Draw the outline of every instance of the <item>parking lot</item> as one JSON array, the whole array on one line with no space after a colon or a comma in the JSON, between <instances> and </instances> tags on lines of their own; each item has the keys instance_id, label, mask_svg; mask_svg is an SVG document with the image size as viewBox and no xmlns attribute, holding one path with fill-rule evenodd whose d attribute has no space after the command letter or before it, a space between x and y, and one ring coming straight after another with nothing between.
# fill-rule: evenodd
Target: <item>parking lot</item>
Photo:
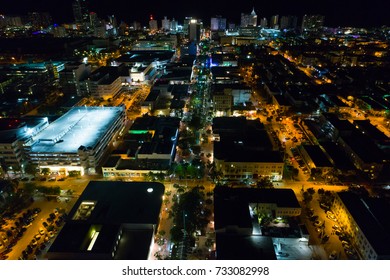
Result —
<instances>
[{"instance_id":1,"label":"parking lot","mask_svg":"<svg viewBox=\"0 0 390 280\"><path fill-rule=\"evenodd\" d=\"M322 245L326 253L326 259L358 259L358 255L351 244L347 235L343 231L339 225L336 217L329 207L320 204L317 198L319 194L315 194L314 198L310 204L310 208L303 209L306 220L306 224L309 230L311 237L311 244L322 244Z\"/></svg>"},{"instance_id":2,"label":"parking lot","mask_svg":"<svg viewBox=\"0 0 390 280\"><path fill-rule=\"evenodd\" d=\"M12 260L25 259L44 259L47 250L60 230L64 222L65 218L64 213L68 213L75 200L75 198L67 202L54 200L48 201L43 197L35 197L35 201L26 209L17 214L14 218L6 220L6 224L2 228L1 236L6 238L6 240L3 239L4 248L0 251L4 259Z\"/></svg>"}]
</instances>

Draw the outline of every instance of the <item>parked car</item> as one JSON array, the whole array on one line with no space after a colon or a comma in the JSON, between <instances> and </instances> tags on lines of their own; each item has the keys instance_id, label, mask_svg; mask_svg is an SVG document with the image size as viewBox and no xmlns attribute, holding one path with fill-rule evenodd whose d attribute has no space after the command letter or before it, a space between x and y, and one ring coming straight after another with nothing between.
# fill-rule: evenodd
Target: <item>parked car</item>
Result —
<instances>
[{"instance_id":1,"label":"parked car","mask_svg":"<svg viewBox=\"0 0 390 280\"><path fill-rule=\"evenodd\" d=\"M33 238L30 244L34 247L37 245L37 240L34 238Z\"/></svg>"},{"instance_id":2,"label":"parked car","mask_svg":"<svg viewBox=\"0 0 390 280\"><path fill-rule=\"evenodd\" d=\"M330 261L331 260L335 260L337 257L337 252L336 251L332 251L330 255L329 256Z\"/></svg>"},{"instance_id":3,"label":"parked car","mask_svg":"<svg viewBox=\"0 0 390 280\"><path fill-rule=\"evenodd\" d=\"M315 215L310 217L310 221L314 222L315 221L318 219L318 215Z\"/></svg>"}]
</instances>

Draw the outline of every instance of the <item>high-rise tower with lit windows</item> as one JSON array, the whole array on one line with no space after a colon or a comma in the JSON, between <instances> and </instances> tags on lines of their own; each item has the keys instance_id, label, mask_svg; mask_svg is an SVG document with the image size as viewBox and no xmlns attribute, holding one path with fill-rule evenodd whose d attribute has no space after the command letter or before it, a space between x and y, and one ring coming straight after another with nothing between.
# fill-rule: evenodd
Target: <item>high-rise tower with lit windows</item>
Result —
<instances>
[{"instance_id":1,"label":"high-rise tower with lit windows","mask_svg":"<svg viewBox=\"0 0 390 280\"><path fill-rule=\"evenodd\" d=\"M241 22L240 26L243 27L253 26L257 26L257 15L254 8L250 14L241 13Z\"/></svg>"}]
</instances>

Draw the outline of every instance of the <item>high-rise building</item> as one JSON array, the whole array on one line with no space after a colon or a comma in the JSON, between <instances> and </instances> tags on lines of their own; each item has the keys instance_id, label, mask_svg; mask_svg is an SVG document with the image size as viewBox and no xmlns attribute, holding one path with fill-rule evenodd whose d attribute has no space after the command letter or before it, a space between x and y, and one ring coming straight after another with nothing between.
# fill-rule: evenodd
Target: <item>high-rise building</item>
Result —
<instances>
[{"instance_id":1,"label":"high-rise building","mask_svg":"<svg viewBox=\"0 0 390 280\"><path fill-rule=\"evenodd\" d=\"M201 26L202 24L200 20L195 19L191 19L189 23L188 31L189 39L190 41L195 42L200 42L200 38Z\"/></svg>"},{"instance_id":2,"label":"high-rise building","mask_svg":"<svg viewBox=\"0 0 390 280\"><path fill-rule=\"evenodd\" d=\"M257 14L255 13L254 6L253 9L250 15L251 15L250 20L250 25L255 26L257 26Z\"/></svg>"},{"instance_id":3,"label":"high-rise building","mask_svg":"<svg viewBox=\"0 0 390 280\"><path fill-rule=\"evenodd\" d=\"M270 28L275 29L279 29L279 15L274 15L271 17L270 24Z\"/></svg>"},{"instance_id":4,"label":"high-rise building","mask_svg":"<svg viewBox=\"0 0 390 280\"><path fill-rule=\"evenodd\" d=\"M23 25L22 20L20 16L12 16L0 15L0 27L10 26L13 27L20 27Z\"/></svg>"},{"instance_id":5,"label":"high-rise building","mask_svg":"<svg viewBox=\"0 0 390 280\"><path fill-rule=\"evenodd\" d=\"M265 28L269 27L268 26L268 22L266 18L262 18L260 22L260 27Z\"/></svg>"},{"instance_id":6,"label":"high-rise building","mask_svg":"<svg viewBox=\"0 0 390 280\"><path fill-rule=\"evenodd\" d=\"M250 14L241 13L241 25L239 26L244 27L253 26L257 26L257 14L255 12L254 7L252 11Z\"/></svg>"},{"instance_id":7,"label":"high-rise building","mask_svg":"<svg viewBox=\"0 0 390 280\"><path fill-rule=\"evenodd\" d=\"M0 14L0 28L7 26L7 23L5 15Z\"/></svg>"},{"instance_id":8,"label":"high-rise building","mask_svg":"<svg viewBox=\"0 0 390 280\"><path fill-rule=\"evenodd\" d=\"M29 13L29 20L31 23L33 29L36 30L40 30L46 28L52 24L52 19L49 13L34 12L30 12L32 13Z\"/></svg>"},{"instance_id":9,"label":"high-rise building","mask_svg":"<svg viewBox=\"0 0 390 280\"><path fill-rule=\"evenodd\" d=\"M115 16L113 15L109 16L108 17L108 22L113 28L117 28L118 27L117 25L117 21Z\"/></svg>"},{"instance_id":10,"label":"high-rise building","mask_svg":"<svg viewBox=\"0 0 390 280\"><path fill-rule=\"evenodd\" d=\"M99 27L99 19L96 13L94 12L90 12L89 17L89 21L88 25L93 32L97 27L98 25Z\"/></svg>"},{"instance_id":11,"label":"high-rise building","mask_svg":"<svg viewBox=\"0 0 390 280\"><path fill-rule=\"evenodd\" d=\"M154 19L152 14L150 17L149 23L149 27L150 31L157 31L158 29L158 25L157 20Z\"/></svg>"},{"instance_id":12,"label":"high-rise building","mask_svg":"<svg viewBox=\"0 0 390 280\"><path fill-rule=\"evenodd\" d=\"M317 31L323 27L324 25L324 16L320 15L305 15L303 16L302 25L302 32L309 31Z\"/></svg>"},{"instance_id":13,"label":"high-rise building","mask_svg":"<svg viewBox=\"0 0 390 280\"><path fill-rule=\"evenodd\" d=\"M75 22L76 23L81 24L83 23L83 19L81 7L80 2L77 0L72 3L73 14Z\"/></svg>"},{"instance_id":14,"label":"high-rise building","mask_svg":"<svg viewBox=\"0 0 390 280\"><path fill-rule=\"evenodd\" d=\"M170 20L165 16L163 20L162 18L162 30L166 31L170 31Z\"/></svg>"},{"instance_id":15,"label":"high-rise building","mask_svg":"<svg viewBox=\"0 0 390 280\"><path fill-rule=\"evenodd\" d=\"M222 18L222 17L218 15L219 16L213 17L211 19L211 30L214 31L221 31L226 30L226 18Z\"/></svg>"},{"instance_id":16,"label":"high-rise building","mask_svg":"<svg viewBox=\"0 0 390 280\"><path fill-rule=\"evenodd\" d=\"M188 35L189 31L189 26L190 22L192 19L192 17L185 17L184 21L183 22L183 33L187 35Z\"/></svg>"},{"instance_id":17,"label":"high-rise building","mask_svg":"<svg viewBox=\"0 0 390 280\"><path fill-rule=\"evenodd\" d=\"M86 0L75 0L72 4L73 14L75 21L75 23L82 25L86 25L87 24L89 20L89 16L88 3Z\"/></svg>"},{"instance_id":18,"label":"high-rise building","mask_svg":"<svg viewBox=\"0 0 390 280\"><path fill-rule=\"evenodd\" d=\"M135 30L141 30L141 23L137 21L133 21L132 25L131 26L132 29Z\"/></svg>"},{"instance_id":19,"label":"high-rise building","mask_svg":"<svg viewBox=\"0 0 390 280\"><path fill-rule=\"evenodd\" d=\"M280 20L280 28L281 30L290 29L296 29L297 27L297 18L298 17L289 15L290 16L282 16Z\"/></svg>"},{"instance_id":20,"label":"high-rise building","mask_svg":"<svg viewBox=\"0 0 390 280\"><path fill-rule=\"evenodd\" d=\"M106 22L106 29L109 36L116 36L118 33L118 29L116 17L113 15L109 16L108 17L108 22Z\"/></svg>"},{"instance_id":21,"label":"high-rise building","mask_svg":"<svg viewBox=\"0 0 390 280\"><path fill-rule=\"evenodd\" d=\"M177 31L178 27L178 22L173 18L170 22L170 31L175 32Z\"/></svg>"}]
</instances>

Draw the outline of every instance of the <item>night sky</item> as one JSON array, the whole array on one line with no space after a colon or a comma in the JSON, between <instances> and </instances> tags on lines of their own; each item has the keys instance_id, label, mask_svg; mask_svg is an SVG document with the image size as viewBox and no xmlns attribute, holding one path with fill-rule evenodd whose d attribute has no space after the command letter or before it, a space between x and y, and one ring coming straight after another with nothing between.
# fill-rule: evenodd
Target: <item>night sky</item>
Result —
<instances>
[{"instance_id":1,"label":"night sky","mask_svg":"<svg viewBox=\"0 0 390 280\"><path fill-rule=\"evenodd\" d=\"M390 26L390 17L388 13L390 6L390 0L372 0L363 2L348 0L295 0L279 0L273 1L247 0L234 2L226 0L193 0L187 1L179 0L175 1L151 0L132 1L128 0L108 0L104 1L90 0L90 11L96 12L100 18L105 19L108 15L113 14L117 17L118 21L123 21L130 23L135 20L139 21L143 24L147 23L150 13L161 23L161 19L165 16L177 19L180 24L187 15L203 19L206 25L209 25L209 18L216 15L220 15L227 18L229 22L239 24L241 12L250 13L254 5L258 18L265 17L269 19L273 14L286 15L297 15L300 23L303 14L320 14L325 15L325 25L331 27L343 26L366 27L372 27L386 25ZM60 23L73 21L73 16L71 4L74 0L1 0L0 13L18 15L24 15L31 11L49 12L52 16L55 23ZM233 3L240 3L239 5Z\"/></svg>"}]
</instances>

